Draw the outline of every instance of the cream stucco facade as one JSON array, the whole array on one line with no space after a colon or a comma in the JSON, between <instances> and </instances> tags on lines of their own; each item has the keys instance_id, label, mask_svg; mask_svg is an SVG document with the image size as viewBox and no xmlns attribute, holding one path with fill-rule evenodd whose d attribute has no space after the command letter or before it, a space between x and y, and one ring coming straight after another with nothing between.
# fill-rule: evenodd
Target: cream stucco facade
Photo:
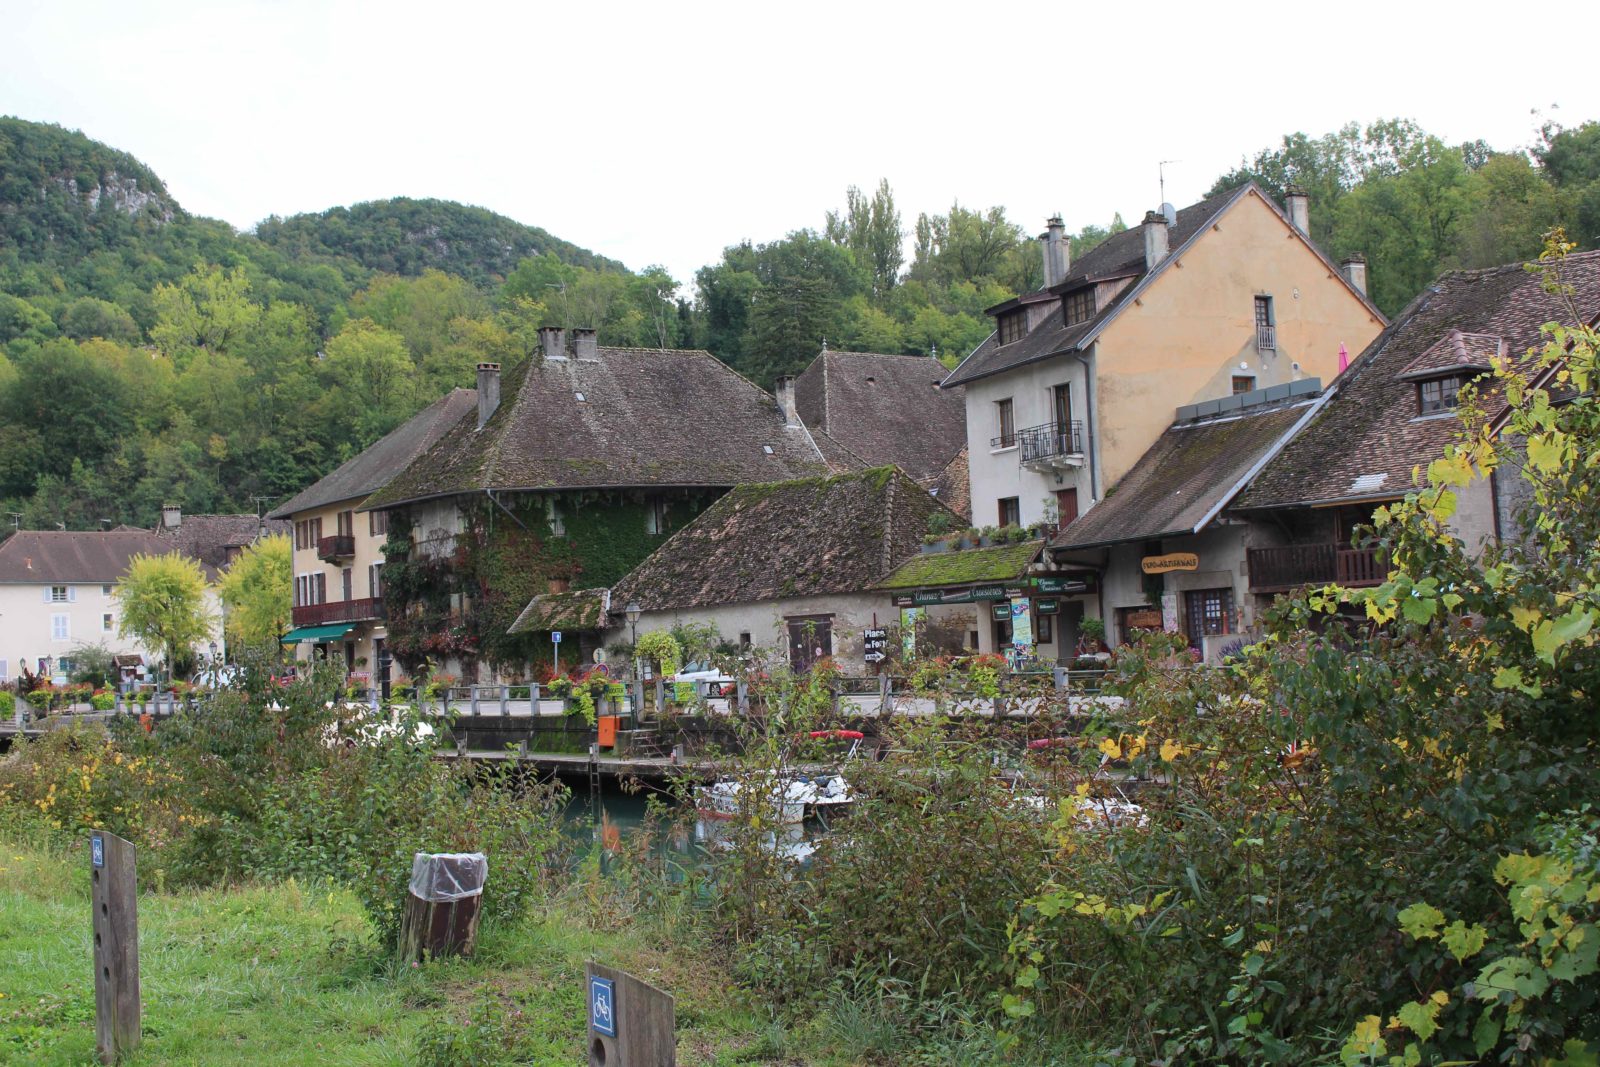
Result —
<instances>
[{"instance_id":1,"label":"cream stucco facade","mask_svg":"<svg viewBox=\"0 0 1600 1067\"><path fill-rule=\"evenodd\" d=\"M114 654L140 654L148 664L157 661L164 653L119 634L121 614L113 583L0 583L0 683L17 679L24 664L30 672L39 672L42 660L53 675L59 672L62 658L70 658L74 648L99 644ZM215 641L220 655L226 653L222 631L222 608L214 587L207 587L204 603L212 624L208 640L197 643L194 652L210 654L208 644Z\"/></svg>"},{"instance_id":2,"label":"cream stucco facade","mask_svg":"<svg viewBox=\"0 0 1600 1067\"><path fill-rule=\"evenodd\" d=\"M352 673L371 676L378 669L387 633L383 619L381 570L384 560L382 548L388 538L385 513L356 511L362 497L293 513L294 626L298 629L349 624L348 633L296 643L296 658L343 657Z\"/></svg>"}]
</instances>

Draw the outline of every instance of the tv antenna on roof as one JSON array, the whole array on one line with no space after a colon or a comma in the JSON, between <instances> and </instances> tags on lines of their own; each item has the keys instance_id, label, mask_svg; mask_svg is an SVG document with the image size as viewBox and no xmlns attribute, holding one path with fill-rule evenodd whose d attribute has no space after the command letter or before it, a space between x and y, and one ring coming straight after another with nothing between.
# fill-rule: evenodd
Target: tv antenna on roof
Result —
<instances>
[{"instance_id":1,"label":"tv antenna on roof","mask_svg":"<svg viewBox=\"0 0 1600 1067\"><path fill-rule=\"evenodd\" d=\"M1158 162L1158 179L1160 190L1160 200L1162 204L1166 203L1164 176L1164 169L1165 165L1179 163L1179 160L1163 160Z\"/></svg>"}]
</instances>

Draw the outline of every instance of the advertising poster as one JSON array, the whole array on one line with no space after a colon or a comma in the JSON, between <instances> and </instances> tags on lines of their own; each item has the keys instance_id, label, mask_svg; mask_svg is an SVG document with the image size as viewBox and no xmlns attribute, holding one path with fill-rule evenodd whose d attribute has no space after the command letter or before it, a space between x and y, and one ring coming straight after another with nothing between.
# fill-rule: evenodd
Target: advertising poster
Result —
<instances>
[{"instance_id":1,"label":"advertising poster","mask_svg":"<svg viewBox=\"0 0 1600 1067\"><path fill-rule=\"evenodd\" d=\"M1012 645L1017 652L1023 654L1031 654L1034 646L1034 637L1031 619L1031 602L1029 598L1021 597L1011 601L1011 623Z\"/></svg>"},{"instance_id":2,"label":"advertising poster","mask_svg":"<svg viewBox=\"0 0 1600 1067\"><path fill-rule=\"evenodd\" d=\"M901 626L904 657L908 660L913 659L916 653L916 633L919 621L926 609L918 607L906 607L901 609Z\"/></svg>"}]
</instances>

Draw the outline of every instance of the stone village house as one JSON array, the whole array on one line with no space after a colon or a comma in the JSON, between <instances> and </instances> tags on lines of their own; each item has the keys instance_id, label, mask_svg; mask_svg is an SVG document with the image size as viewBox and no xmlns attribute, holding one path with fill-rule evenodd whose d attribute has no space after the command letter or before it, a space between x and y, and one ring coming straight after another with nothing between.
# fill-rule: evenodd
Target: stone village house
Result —
<instances>
[{"instance_id":1,"label":"stone village house","mask_svg":"<svg viewBox=\"0 0 1600 1067\"><path fill-rule=\"evenodd\" d=\"M358 677L364 674L386 692L392 674L382 587L383 547L388 538L387 513L379 511L356 513L361 504L477 407L475 390L457 389L433 403L338 468L280 505L270 517L290 521L293 534L293 629L282 639L303 659L339 656Z\"/></svg>"},{"instance_id":2,"label":"stone village house","mask_svg":"<svg viewBox=\"0 0 1600 1067\"><path fill-rule=\"evenodd\" d=\"M1067 533L1116 494L1142 457L1170 430L1175 410L1193 407L1192 419L1229 418L1228 411L1312 395L1337 372L1341 344L1358 351L1383 328L1384 317L1365 295L1365 263L1357 258L1338 268L1309 240L1305 195L1292 191L1285 213L1252 183L1176 211L1168 205L1070 263L1064 225L1054 218L1042 239L1046 286L991 308L997 327L944 381L965 391L972 522L979 525L1051 525ZM1125 601L1146 602L1143 577L1114 574L1091 557L1063 553L1071 570L1054 624L1058 659L1071 654L1082 617L1112 615ZM980 638L985 649L1007 646L1010 624L997 613ZM1113 617L1107 637L1118 640Z\"/></svg>"},{"instance_id":3,"label":"stone village house","mask_svg":"<svg viewBox=\"0 0 1600 1067\"><path fill-rule=\"evenodd\" d=\"M390 553L383 573L390 649L407 671L430 665L468 681L536 675L554 660L553 621L512 633L512 625L535 595L614 585L734 486L820 476L857 468L862 462L824 433L807 429L795 411L792 388L780 402L706 352L600 347L592 330L541 329L541 357L506 373L503 385L498 365L480 365L476 417L461 420L359 509L389 512ZM563 664L588 660L600 637L581 633L560 649Z\"/></svg>"},{"instance_id":4,"label":"stone village house","mask_svg":"<svg viewBox=\"0 0 1600 1067\"><path fill-rule=\"evenodd\" d=\"M1455 410L1460 388L1492 370L1493 360L1517 360L1541 344L1540 327L1567 312L1520 263L1490 269L1446 273L1418 297L1325 391L1299 393L1298 384L1234 398L1224 410L1189 404L1100 506L1061 531L1048 550L1062 567L1094 567L1105 576L1105 604L1118 641L1140 627L1183 632L1208 661L1257 632L1258 613L1285 591L1333 582L1352 587L1379 585L1389 571L1377 549L1354 546L1353 535L1378 505L1399 501L1413 486L1413 472L1439 458L1463 429ZM1452 530L1470 550L1515 534L1524 485L1515 471L1503 469L1460 490ZM1565 271L1581 316L1600 314L1600 252L1570 256ZM1497 410L1491 393L1485 410Z\"/></svg>"}]
</instances>

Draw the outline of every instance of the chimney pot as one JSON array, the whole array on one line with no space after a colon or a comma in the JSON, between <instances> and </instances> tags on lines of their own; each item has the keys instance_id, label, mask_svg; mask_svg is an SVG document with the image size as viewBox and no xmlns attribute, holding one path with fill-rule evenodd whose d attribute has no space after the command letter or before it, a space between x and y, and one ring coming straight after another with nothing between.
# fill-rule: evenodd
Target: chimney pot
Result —
<instances>
[{"instance_id":1,"label":"chimney pot","mask_svg":"<svg viewBox=\"0 0 1600 1067\"><path fill-rule=\"evenodd\" d=\"M1363 295L1367 295L1367 259L1362 253L1353 253L1345 258L1341 263L1341 270L1349 284Z\"/></svg>"},{"instance_id":2,"label":"chimney pot","mask_svg":"<svg viewBox=\"0 0 1600 1067\"><path fill-rule=\"evenodd\" d=\"M477 365L477 402L478 406L477 429L481 430L498 408L500 401L500 385L501 367L499 363L482 362Z\"/></svg>"},{"instance_id":3,"label":"chimney pot","mask_svg":"<svg viewBox=\"0 0 1600 1067\"><path fill-rule=\"evenodd\" d=\"M1287 213L1292 224L1304 235L1309 237L1309 198L1305 190L1300 186L1291 184L1286 190L1285 198Z\"/></svg>"},{"instance_id":4,"label":"chimney pot","mask_svg":"<svg viewBox=\"0 0 1600 1067\"><path fill-rule=\"evenodd\" d=\"M1165 215L1158 211L1149 211L1144 218L1142 225L1144 241L1146 266L1147 271L1152 270L1166 257L1169 251L1169 224Z\"/></svg>"},{"instance_id":5,"label":"chimney pot","mask_svg":"<svg viewBox=\"0 0 1600 1067\"><path fill-rule=\"evenodd\" d=\"M797 427L802 425L798 412L795 390L795 378L791 375L778 376L776 381L775 390L777 400L785 419L786 426Z\"/></svg>"},{"instance_id":6,"label":"chimney pot","mask_svg":"<svg viewBox=\"0 0 1600 1067\"><path fill-rule=\"evenodd\" d=\"M1070 242L1066 236L1062 218L1058 214L1047 221L1047 232L1041 237L1043 253L1044 277L1044 289L1050 289L1064 281L1070 268Z\"/></svg>"},{"instance_id":7,"label":"chimney pot","mask_svg":"<svg viewBox=\"0 0 1600 1067\"><path fill-rule=\"evenodd\" d=\"M549 360L563 360L567 358L565 346L565 332L563 328L554 326L544 326L539 329L540 344L544 359Z\"/></svg>"},{"instance_id":8,"label":"chimney pot","mask_svg":"<svg viewBox=\"0 0 1600 1067\"><path fill-rule=\"evenodd\" d=\"M576 359L593 360L598 359L597 331L590 328L576 328L571 331L573 347L573 354Z\"/></svg>"}]
</instances>

